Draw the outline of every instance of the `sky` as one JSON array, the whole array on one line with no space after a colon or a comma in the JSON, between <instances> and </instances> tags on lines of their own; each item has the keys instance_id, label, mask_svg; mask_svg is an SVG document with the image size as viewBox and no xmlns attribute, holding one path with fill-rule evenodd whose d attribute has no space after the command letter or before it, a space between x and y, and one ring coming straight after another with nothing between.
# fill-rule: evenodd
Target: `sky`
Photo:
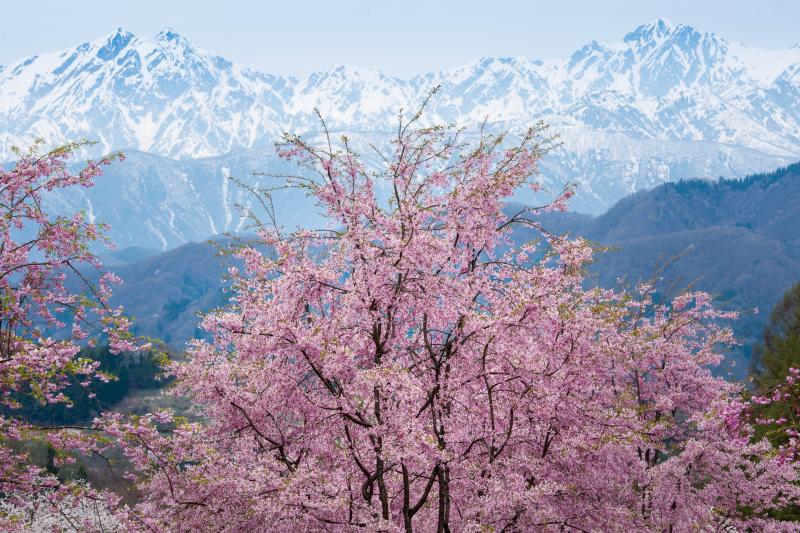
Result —
<instances>
[{"instance_id":1,"label":"sky","mask_svg":"<svg viewBox=\"0 0 800 533\"><path fill-rule=\"evenodd\" d=\"M479 56L519 56L537 59L562 58L590 40L616 42L637 26L661 17L720 35L729 40L765 48L786 48L800 41L800 0L603 0L585 1L569 0L527 1L493 0L428 1L294 0L274 1L93 0L32 0L4 2L0 14L0 66L34 54L63 49L111 33L119 26L138 35L151 36L169 26L198 46L242 65L270 73L302 77L338 64L378 68L389 74L406 78L420 73L462 65Z\"/></svg>"}]
</instances>

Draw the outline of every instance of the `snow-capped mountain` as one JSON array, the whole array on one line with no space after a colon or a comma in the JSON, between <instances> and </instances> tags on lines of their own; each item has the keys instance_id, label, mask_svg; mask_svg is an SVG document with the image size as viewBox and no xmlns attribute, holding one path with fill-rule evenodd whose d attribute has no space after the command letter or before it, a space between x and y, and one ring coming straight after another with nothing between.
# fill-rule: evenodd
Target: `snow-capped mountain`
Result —
<instances>
[{"instance_id":1,"label":"snow-capped mountain","mask_svg":"<svg viewBox=\"0 0 800 533\"><path fill-rule=\"evenodd\" d=\"M291 96L296 82L241 68L224 59L198 50L174 31L163 31L151 39L140 38L121 29L110 36L63 51L29 58L0 69L0 137L4 151L12 143L23 144L38 136L53 142L86 137L99 141L106 150L129 148L180 158L214 155L226 152L236 146L252 146L280 132L279 124L284 120L283 102Z\"/></svg>"},{"instance_id":2,"label":"snow-capped mountain","mask_svg":"<svg viewBox=\"0 0 800 533\"><path fill-rule=\"evenodd\" d=\"M265 150L281 131L312 132L320 128L312 109L319 108L331 130L352 131L376 140L394 131L398 109L415 109L434 85L443 87L428 107L428 122L453 122L471 129L488 118L490 126L518 130L544 118L561 135L562 147L544 161L545 179L554 189L567 180L580 183L575 209L599 213L625 194L684 177L740 176L800 160L800 47L770 51L735 43L688 26L659 20L636 28L617 43L590 42L565 59L543 61L526 58L485 57L459 67L402 80L373 69L338 66L302 80L249 70L198 48L171 29L148 39L122 30L64 51L30 57L0 68L0 160L9 158L11 145L25 146L38 136L54 143L81 138L97 139L104 150L133 149L152 155L136 154L134 160L157 156L162 165L146 175L123 172L148 194L152 205L136 207L155 229L119 244L172 246L186 239L200 238L221 227L232 205L220 206L222 194L198 194L193 208L200 220L212 220L203 234L172 230L167 222L154 222L165 211L158 202L188 203L196 173L215 165L211 173L218 178L230 166L228 153L249 160L248 167L264 168L270 164ZM113 222L123 203L144 201L139 194L94 204L95 217ZM182 168L187 180L169 178L167 168ZM71 205L80 202L74 198L61 200Z\"/></svg>"}]
</instances>

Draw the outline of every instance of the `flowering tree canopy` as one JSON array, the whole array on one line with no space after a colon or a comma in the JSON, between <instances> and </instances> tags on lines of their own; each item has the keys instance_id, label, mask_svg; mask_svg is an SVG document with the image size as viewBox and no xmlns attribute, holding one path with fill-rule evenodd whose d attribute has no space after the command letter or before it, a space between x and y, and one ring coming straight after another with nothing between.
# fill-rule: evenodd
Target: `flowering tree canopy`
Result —
<instances>
[{"instance_id":1,"label":"flowering tree canopy","mask_svg":"<svg viewBox=\"0 0 800 533\"><path fill-rule=\"evenodd\" d=\"M70 403L62 390L71 383L78 382L86 386L98 375L95 362L79 357L79 342L92 333L108 333L112 346L117 350L134 348L125 329L127 324L119 309L111 309L108 305L111 284L117 281L113 275L104 275L96 287L86 282L84 294L71 292L64 284L68 272L84 280L78 265L100 265L88 246L102 237L103 228L86 220L81 212L70 216L51 216L42 207L43 195L56 189L75 187L90 187L102 168L120 155L89 162L83 170L73 174L66 164L70 157L82 144L67 145L44 154L39 153L39 143L30 152L23 154L11 170L0 169L0 490L4 500L0 513L0 529L18 524L14 509L33 500L55 502L75 495L75 487L66 485L45 471L34 466L21 454L19 444L31 435L32 428L13 415L25 395L45 404ZM76 433L49 434L51 443L67 450L74 449L82 439Z\"/></svg>"},{"instance_id":2,"label":"flowering tree canopy","mask_svg":"<svg viewBox=\"0 0 800 533\"><path fill-rule=\"evenodd\" d=\"M417 117L399 127L391 153L378 171L368 171L345 139L318 147L288 135L278 152L307 170L293 182L315 196L333 222L331 230L284 233L279 227L263 228L260 238L270 251L241 250L245 271L232 270L236 283L232 306L206 315L202 324L214 340L194 342L185 361L174 365L178 394L188 394L202 407L207 422L193 425L160 413L131 422L112 417L107 426L142 473L142 501L125 515L129 528L153 531L298 531L657 531L722 530L728 527L781 529L766 511L797 497L794 466L773 457L768 443L750 444L736 387L712 376L707 367L720 361L717 345L731 341L729 332L714 322L729 316L713 310L705 293L684 294L667 305L655 303L647 286L633 295L583 287L583 268L593 255L589 243L550 234L536 222L537 208L505 213L506 200L518 189L538 189L537 164L549 142L539 126L514 139L483 134L473 144L461 143L460 132L444 127L415 127ZM512 231L520 226L527 229L532 241L514 245ZM568 189L546 208L562 208L571 193ZM170 434L158 430L169 422L177 424Z\"/></svg>"},{"instance_id":3,"label":"flowering tree canopy","mask_svg":"<svg viewBox=\"0 0 800 533\"><path fill-rule=\"evenodd\" d=\"M776 446L779 454L783 460L793 462L800 462L800 368L790 367L787 371L783 381L777 383L763 391L763 395L756 395L751 398L753 406L751 415L756 428L773 442Z\"/></svg>"},{"instance_id":4,"label":"flowering tree canopy","mask_svg":"<svg viewBox=\"0 0 800 533\"><path fill-rule=\"evenodd\" d=\"M797 464L800 460L800 283L790 288L772 311L765 329L763 343L755 347L752 367L756 394L750 397L751 404L748 410L751 421L755 427L755 438L766 437L775 447L783 460ZM800 503L775 512L776 516L800 521Z\"/></svg>"}]
</instances>

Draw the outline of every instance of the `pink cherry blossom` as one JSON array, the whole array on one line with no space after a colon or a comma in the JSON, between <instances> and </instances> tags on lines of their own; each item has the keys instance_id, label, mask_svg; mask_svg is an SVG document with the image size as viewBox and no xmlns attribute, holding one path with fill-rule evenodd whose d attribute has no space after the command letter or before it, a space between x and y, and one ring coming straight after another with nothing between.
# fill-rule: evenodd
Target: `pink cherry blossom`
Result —
<instances>
[{"instance_id":1,"label":"pink cherry blossom","mask_svg":"<svg viewBox=\"0 0 800 533\"><path fill-rule=\"evenodd\" d=\"M584 288L583 267L594 257L590 243L552 235L536 221L537 209L503 210L511 193L537 183L537 164L548 143L543 127L535 127L515 140L484 135L466 147L456 130L403 124L379 174L368 172L345 142L317 147L288 135L278 154L299 163L304 172L293 181L314 195L334 224L334 231L284 233L278 226L260 234L268 254L249 247L239 252L246 269L235 271L235 295L230 307L207 314L202 323L214 341L194 341L185 360L174 364L177 394L188 395L203 409L204 424L169 419L164 413L129 421L116 417L105 422L140 472L141 503L119 514L129 529L147 531L656 531L789 530L765 511L798 498L795 465L778 460L767 442L751 444L739 388L714 377L708 367L721 361L719 347L733 340L718 321L734 317L714 310L706 293L686 293L670 304L655 303L649 286L632 293ZM513 244L511 231L522 226L536 242ZM552 203L559 210L573 191L568 189ZM375 191L389 189L388 203Z\"/></svg>"},{"instance_id":2,"label":"pink cherry blossom","mask_svg":"<svg viewBox=\"0 0 800 533\"><path fill-rule=\"evenodd\" d=\"M91 334L107 333L116 349L130 347L131 337L123 328L126 324L120 310L107 307L111 278L104 280L98 289L87 284L85 294L73 293L65 285L66 274L80 275L78 266L100 266L89 246L102 238L103 228L86 221L82 213L65 216L53 216L42 208L43 195L56 189L92 186L93 181L116 156L89 163L83 170L73 174L67 166L70 156L82 145L72 144L41 155L38 145L23 155L11 170L0 169L0 401L4 414L0 414L0 491L3 509L0 513L0 530L25 526L20 514L33 505L74 505L78 494L91 499L107 498L87 487L63 483L54 476L30 464L27 458L15 451L15 444L33 434L34 429L15 416L19 398L27 394L43 404L71 402L62 390L72 381L86 385L96 374L97 363L79 357L79 341ZM64 432L45 435L52 444L66 451L91 445L83 434ZM45 330L57 331L59 335L48 336Z\"/></svg>"}]
</instances>

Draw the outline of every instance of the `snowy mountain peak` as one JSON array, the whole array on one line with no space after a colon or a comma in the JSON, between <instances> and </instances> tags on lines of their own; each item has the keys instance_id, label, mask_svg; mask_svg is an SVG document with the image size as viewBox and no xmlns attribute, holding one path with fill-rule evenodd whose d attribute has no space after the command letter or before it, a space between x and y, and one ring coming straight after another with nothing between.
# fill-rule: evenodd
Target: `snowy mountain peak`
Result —
<instances>
[{"instance_id":1,"label":"snowy mountain peak","mask_svg":"<svg viewBox=\"0 0 800 533\"><path fill-rule=\"evenodd\" d=\"M674 50L681 54L692 54L697 59L704 55L724 53L728 45L727 41L712 33L700 32L691 26L682 24L675 24L665 19L659 19L654 22L640 26L624 37L623 43L629 47L638 55L659 54Z\"/></svg>"},{"instance_id":2,"label":"snowy mountain peak","mask_svg":"<svg viewBox=\"0 0 800 533\"><path fill-rule=\"evenodd\" d=\"M639 26L625 36L622 41L633 43L637 42L656 41L662 41L666 39L676 32L684 28L692 29L683 25L677 25L673 23L668 19L664 18L660 18L656 20Z\"/></svg>"},{"instance_id":3,"label":"snowy mountain peak","mask_svg":"<svg viewBox=\"0 0 800 533\"><path fill-rule=\"evenodd\" d=\"M98 58L107 61L114 59L135 37L133 33L126 31L119 27L116 31L107 37L102 47L100 47L96 54Z\"/></svg>"},{"instance_id":4,"label":"snowy mountain peak","mask_svg":"<svg viewBox=\"0 0 800 533\"><path fill-rule=\"evenodd\" d=\"M182 36L172 27L169 27L162 30L156 34L155 39L159 41L179 42L183 42L188 44L188 41Z\"/></svg>"},{"instance_id":5,"label":"snowy mountain peak","mask_svg":"<svg viewBox=\"0 0 800 533\"><path fill-rule=\"evenodd\" d=\"M648 138L688 139L731 143L783 153L800 153L800 118L792 101L800 48L772 51L731 44L712 33L701 33L690 26L659 19L635 28L618 43L590 42L562 61L535 61L531 58L481 57L464 66L400 80L375 69L339 65L298 80L248 70L198 48L171 27L150 38L143 38L121 28L100 39L60 52L27 58L0 70L0 157L7 156L9 144L25 145L38 135L56 141L91 136L108 149L131 147L173 157L186 158L224 153L232 148L268 145L273 135L284 129L314 129L312 107L319 107L337 127L390 130L398 108L413 109L432 86L440 83L444 88L430 106L430 119L475 126L487 115L509 127L522 126L540 116L555 125L582 126Z\"/></svg>"},{"instance_id":6,"label":"snowy mountain peak","mask_svg":"<svg viewBox=\"0 0 800 533\"><path fill-rule=\"evenodd\" d=\"M117 29L103 37L99 38L94 42L120 46L124 47L128 42L136 36L130 31L122 27L118 27Z\"/></svg>"},{"instance_id":7,"label":"snowy mountain peak","mask_svg":"<svg viewBox=\"0 0 800 533\"><path fill-rule=\"evenodd\" d=\"M138 36L121 28L106 36L61 51L31 56L0 68L0 161L10 158L10 145L26 146L39 136L51 144L83 138L98 140L103 150L132 149L180 160L222 156L234 150L267 148L282 131L307 132L319 129L312 109L319 108L332 131L360 131L371 143L395 130L398 109L414 110L435 84L443 87L430 103L424 120L476 128L488 117L491 126L519 131L541 118L561 133L564 144L553 172L568 181L580 181L586 194L582 210L598 211L626 193L680 177L695 175L741 175L800 158L800 47L778 50L766 50L729 42L721 37L663 19L639 26L617 43L590 42L566 58L543 61L525 57L481 57L464 65L399 80L376 69L339 65L299 80L247 69L197 47L170 27L151 37ZM215 169L212 184L227 183ZM176 203L187 192L174 185ZM224 219L216 219L215 228L225 227ZM242 177L250 171L240 167Z\"/></svg>"},{"instance_id":8,"label":"snowy mountain peak","mask_svg":"<svg viewBox=\"0 0 800 533\"><path fill-rule=\"evenodd\" d=\"M195 49L191 42L172 28L166 28L158 33L154 38L156 42L163 46L179 47L186 50L195 50Z\"/></svg>"}]
</instances>

